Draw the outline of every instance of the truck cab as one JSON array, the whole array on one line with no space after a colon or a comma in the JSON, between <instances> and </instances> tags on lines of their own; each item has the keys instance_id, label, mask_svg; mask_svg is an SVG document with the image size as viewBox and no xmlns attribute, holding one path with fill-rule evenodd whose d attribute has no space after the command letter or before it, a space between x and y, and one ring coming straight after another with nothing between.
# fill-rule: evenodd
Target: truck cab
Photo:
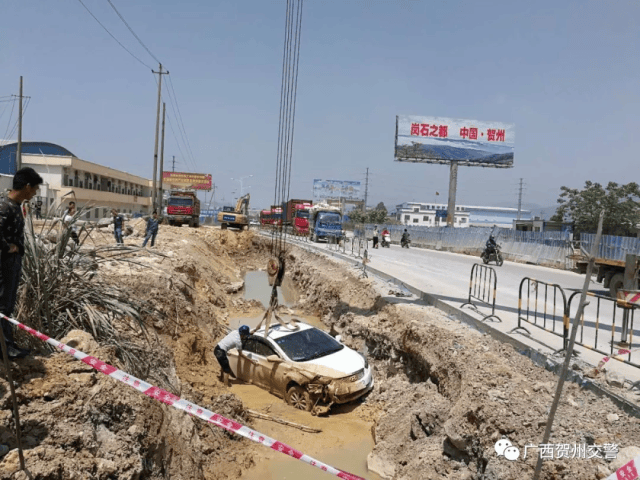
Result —
<instances>
[{"instance_id":1,"label":"truck cab","mask_svg":"<svg viewBox=\"0 0 640 480\"><path fill-rule=\"evenodd\" d=\"M196 228L199 226L200 206L200 202L194 190L172 190L167 202L166 213L169 225L180 226L187 223L190 227Z\"/></svg>"},{"instance_id":2,"label":"truck cab","mask_svg":"<svg viewBox=\"0 0 640 480\"><path fill-rule=\"evenodd\" d=\"M294 208L293 230L295 234L305 236L309 234L309 220L311 204L296 204Z\"/></svg>"},{"instance_id":3,"label":"truck cab","mask_svg":"<svg viewBox=\"0 0 640 480\"><path fill-rule=\"evenodd\" d=\"M309 224L309 230L312 241L317 242L322 239L338 239L343 236L342 223L342 216L339 209L335 207L323 206L316 205L310 209Z\"/></svg>"}]
</instances>

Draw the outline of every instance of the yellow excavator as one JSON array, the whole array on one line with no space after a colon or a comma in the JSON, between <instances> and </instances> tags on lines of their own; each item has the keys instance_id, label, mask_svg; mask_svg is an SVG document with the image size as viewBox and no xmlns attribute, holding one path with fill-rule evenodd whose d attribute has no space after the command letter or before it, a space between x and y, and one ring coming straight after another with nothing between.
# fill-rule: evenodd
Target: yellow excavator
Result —
<instances>
[{"instance_id":1,"label":"yellow excavator","mask_svg":"<svg viewBox=\"0 0 640 480\"><path fill-rule=\"evenodd\" d=\"M234 211L222 211L218 213L217 219L221 226L221 229L227 229L228 227L237 228L243 230L247 230L249 227L249 216L248 218L249 208L250 194L246 194L238 199L236 206Z\"/></svg>"}]
</instances>

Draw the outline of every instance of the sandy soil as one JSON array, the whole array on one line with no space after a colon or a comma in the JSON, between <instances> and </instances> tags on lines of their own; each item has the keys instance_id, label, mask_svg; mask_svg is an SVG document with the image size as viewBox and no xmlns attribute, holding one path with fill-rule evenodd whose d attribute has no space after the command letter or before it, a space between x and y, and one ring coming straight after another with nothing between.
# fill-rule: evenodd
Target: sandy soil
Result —
<instances>
[{"instance_id":1,"label":"sandy soil","mask_svg":"<svg viewBox=\"0 0 640 480\"><path fill-rule=\"evenodd\" d=\"M329 331L342 333L345 343L358 350L365 349L375 369L376 387L365 400L333 410L329 417L315 417L287 406L283 401L253 386L234 383L228 388L216 379L220 369L211 351L232 318L257 316L264 310L259 302L244 300L242 279L245 272L265 268L270 249L269 240L247 232L161 226L157 248L132 253L139 265L105 264L99 274L131 289L131 294L154 301L165 314L148 327L159 337L150 347L167 373L164 381L185 398L251 426L326 462L372 479L359 460L373 447L367 464L383 478L412 479L434 478L469 479L531 478L536 454L511 462L495 454L494 443L505 436L522 451L527 444L540 444L556 378L517 352L416 301L389 296L382 285L358 278L357 271L293 248L287 257L287 274L301 295L292 309L295 313L320 316ZM60 353L40 354L14 364L28 467L34 478L58 479L157 478L192 479L261 478L311 478L311 467L219 430L154 401ZM640 421L617 409L611 402L569 384L559 408L550 443L573 444L618 444L618 460L564 458L545 462L542 479L603 478L630 454L640 438ZM0 379L0 442L16 447L12 432L8 384ZM86 332L71 332L66 340L78 342L78 348L119 366L113 352L96 344ZM249 416L247 408L321 429L322 433L310 433ZM0 478L29 478L22 473L14 474L19 461L15 449L0 461ZM124 244L141 244L142 224ZM108 234L95 237L96 243L112 241Z\"/></svg>"}]
</instances>

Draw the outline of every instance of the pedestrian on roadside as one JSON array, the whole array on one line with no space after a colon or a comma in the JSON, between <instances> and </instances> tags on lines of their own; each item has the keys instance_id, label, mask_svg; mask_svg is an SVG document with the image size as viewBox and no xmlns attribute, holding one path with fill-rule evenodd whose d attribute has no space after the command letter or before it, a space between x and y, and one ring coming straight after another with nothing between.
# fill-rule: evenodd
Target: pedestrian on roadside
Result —
<instances>
[{"instance_id":1,"label":"pedestrian on roadside","mask_svg":"<svg viewBox=\"0 0 640 480\"><path fill-rule=\"evenodd\" d=\"M143 249L145 247L149 239L151 239L151 247L154 247L156 238L158 231L158 222L159 224L157 210L154 210L152 215L147 221L147 223L144 241L142 245Z\"/></svg>"},{"instance_id":2,"label":"pedestrian on roadside","mask_svg":"<svg viewBox=\"0 0 640 480\"><path fill-rule=\"evenodd\" d=\"M233 378L237 378L231 369L227 355L228 351L234 348L238 349L239 356L244 356L250 362L256 365L258 362L248 357L242 353L243 346L250 334L250 328L246 325L241 325L238 330L233 330L220 341L216 346L213 352L221 367L220 381L223 381L223 374L226 373Z\"/></svg>"},{"instance_id":3,"label":"pedestrian on roadside","mask_svg":"<svg viewBox=\"0 0 640 480\"><path fill-rule=\"evenodd\" d=\"M64 226L70 230L70 236L75 243L77 248L79 244L79 237L77 231L77 227L74 221L74 217L76 213L76 205L74 201L71 201L68 208L63 217L63 222Z\"/></svg>"},{"instance_id":4,"label":"pedestrian on roadside","mask_svg":"<svg viewBox=\"0 0 640 480\"><path fill-rule=\"evenodd\" d=\"M41 219L41 215L43 203L42 200L38 200L36 203L35 210L34 208L36 219L39 220Z\"/></svg>"},{"instance_id":5,"label":"pedestrian on roadside","mask_svg":"<svg viewBox=\"0 0 640 480\"><path fill-rule=\"evenodd\" d=\"M378 248L379 234L378 227L376 226L374 226L373 237L373 248Z\"/></svg>"},{"instance_id":6,"label":"pedestrian on roadside","mask_svg":"<svg viewBox=\"0 0 640 480\"><path fill-rule=\"evenodd\" d=\"M113 217L114 229L114 233L115 239L118 244L123 244L123 238L124 220L124 216L118 212L114 207L111 211Z\"/></svg>"},{"instance_id":7,"label":"pedestrian on roadside","mask_svg":"<svg viewBox=\"0 0 640 480\"><path fill-rule=\"evenodd\" d=\"M22 260L24 253L24 217L21 210L21 205L34 197L43 181L39 174L28 166L17 171L13 179L13 188L7 196L0 201L0 314L10 317L13 313L17 299L17 292L21 276ZM14 326L9 322L0 318L2 325L2 331L7 347L9 359L23 358L29 354L29 350L18 348L14 340Z\"/></svg>"}]
</instances>

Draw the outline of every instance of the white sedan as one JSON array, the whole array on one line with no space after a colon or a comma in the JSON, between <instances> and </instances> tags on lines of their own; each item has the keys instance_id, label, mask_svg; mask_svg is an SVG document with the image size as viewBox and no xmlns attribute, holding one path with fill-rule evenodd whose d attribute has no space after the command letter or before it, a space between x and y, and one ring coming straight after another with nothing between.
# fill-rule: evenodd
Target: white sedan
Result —
<instances>
[{"instance_id":1,"label":"white sedan","mask_svg":"<svg viewBox=\"0 0 640 480\"><path fill-rule=\"evenodd\" d=\"M340 404L352 401L368 393L374 386L372 370L364 356L347 347L326 333L301 321L295 330L277 324L270 327L267 338L264 337L264 327L251 335L244 344L243 354L252 359L255 363L251 362L239 355L237 349L231 349L228 354L231 369L238 378L258 386L286 400L290 405L302 410L310 411L316 407L315 413L325 412L335 403Z\"/></svg>"}]
</instances>

